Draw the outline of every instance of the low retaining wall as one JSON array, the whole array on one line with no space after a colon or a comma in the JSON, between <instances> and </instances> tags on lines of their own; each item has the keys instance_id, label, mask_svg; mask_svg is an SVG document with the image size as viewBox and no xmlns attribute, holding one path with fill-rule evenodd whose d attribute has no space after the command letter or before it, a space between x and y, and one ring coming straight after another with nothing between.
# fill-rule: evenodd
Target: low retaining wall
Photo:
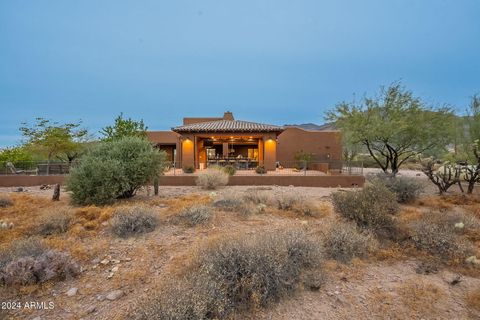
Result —
<instances>
[{"instance_id":1,"label":"low retaining wall","mask_svg":"<svg viewBox=\"0 0 480 320\"><path fill-rule=\"evenodd\" d=\"M59 184L63 184L65 180L66 176L64 175L52 175L44 176L40 175L36 176L22 175L2 175L0 178L0 187L25 187L42 185L44 184L51 185L59 183Z\"/></svg>"},{"instance_id":2,"label":"low retaining wall","mask_svg":"<svg viewBox=\"0 0 480 320\"><path fill-rule=\"evenodd\" d=\"M292 176L268 175L260 176L232 176L229 181L229 185L272 185L287 186L291 185L295 186L316 187L342 187L363 186L365 180L365 176L353 175L312 176ZM37 176L17 175L6 175L0 177L0 187L21 187L36 186L44 184L52 185L58 183L63 184L65 180L66 176L62 175ZM179 176L161 176L159 180L159 185L170 186L191 186L195 185L196 175L183 175Z\"/></svg>"},{"instance_id":3,"label":"low retaining wall","mask_svg":"<svg viewBox=\"0 0 480 320\"><path fill-rule=\"evenodd\" d=\"M363 187L366 177L358 175L345 175L323 176L285 176L275 175L268 176L268 174L261 176L231 176L228 185L272 185L287 186L322 187L351 187L356 186ZM159 182L160 185L171 186L190 186L195 185L196 175L183 175L181 176L164 176L160 177Z\"/></svg>"}]
</instances>

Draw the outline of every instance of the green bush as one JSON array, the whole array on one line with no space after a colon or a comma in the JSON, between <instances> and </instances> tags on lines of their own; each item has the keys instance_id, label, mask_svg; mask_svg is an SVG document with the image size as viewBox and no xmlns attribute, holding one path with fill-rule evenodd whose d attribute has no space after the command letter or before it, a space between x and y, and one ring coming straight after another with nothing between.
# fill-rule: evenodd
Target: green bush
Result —
<instances>
[{"instance_id":1,"label":"green bush","mask_svg":"<svg viewBox=\"0 0 480 320\"><path fill-rule=\"evenodd\" d=\"M127 137L120 140L116 140L109 142L102 142L81 158L79 165L73 168L67 181L67 189L72 192L72 200L74 204L85 205L93 204L100 205L111 203L118 198L126 198L134 196L137 190L143 185L152 180L156 176L160 175L163 168L165 156L164 152L156 150L148 141L137 137Z\"/></svg>"},{"instance_id":2,"label":"green bush","mask_svg":"<svg viewBox=\"0 0 480 320\"><path fill-rule=\"evenodd\" d=\"M196 182L197 185L202 187L202 188L211 190L215 189L220 186L224 186L227 185L229 179L229 175L220 169L214 168L210 168L199 172Z\"/></svg>"},{"instance_id":3,"label":"green bush","mask_svg":"<svg viewBox=\"0 0 480 320\"><path fill-rule=\"evenodd\" d=\"M408 203L414 201L423 190L424 186L418 179L398 176L393 177L385 174L379 174L372 179L372 183L378 183L382 184L395 194L396 194L398 203Z\"/></svg>"},{"instance_id":4,"label":"green bush","mask_svg":"<svg viewBox=\"0 0 480 320\"><path fill-rule=\"evenodd\" d=\"M267 172L267 171L264 166L258 166L255 168L255 172L258 174L266 174Z\"/></svg>"},{"instance_id":5,"label":"green bush","mask_svg":"<svg viewBox=\"0 0 480 320\"><path fill-rule=\"evenodd\" d=\"M319 267L321 260L317 243L308 237L305 233L296 231L278 231L230 240L224 240L202 250L188 272L181 279L173 278L168 280L152 298L141 304L130 318L137 319L228 319L242 311L267 306L294 292L302 281L304 274ZM319 285L317 280L313 285Z\"/></svg>"},{"instance_id":6,"label":"green bush","mask_svg":"<svg viewBox=\"0 0 480 320\"><path fill-rule=\"evenodd\" d=\"M230 176L236 175L235 174L237 170L233 165L227 165L222 169Z\"/></svg>"},{"instance_id":7,"label":"green bush","mask_svg":"<svg viewBox=\"0 0 480 320\"><path fill-rule=\"evenodd\" d=\"M332 201L336 211L346 218L356 222L360 228L370 229L379 235L383 235L390 237L394 235L395 225L392 215L398 211L398 204L396 200L396 195L389 190L384 186L380 184L368 184L362 190L352 191L338 191L332 194Z\"/></svg>"},{"instance_id":8,"label":"green bush","mask_svg":"<svg viewBox=\"0 0 480 320\"><path fill-rule=\"evenodd\" d=\"M182 167L183 172L186 173L191 174L189 173L194 173L195 171L195 169L193 165L186 165Z\"/></svg>"},{"instance_id":9,"label":"green bush","mask_svg":"<svg viewBox=\"0 0 480 320\"><path fill-rule=\"evenodd\" d=\"M124 238L154 231L158 224L158 217L153 209L145 206L134 206L117 209L110 223L112 232L118 236Z\"/></svg>"}]
</instances>

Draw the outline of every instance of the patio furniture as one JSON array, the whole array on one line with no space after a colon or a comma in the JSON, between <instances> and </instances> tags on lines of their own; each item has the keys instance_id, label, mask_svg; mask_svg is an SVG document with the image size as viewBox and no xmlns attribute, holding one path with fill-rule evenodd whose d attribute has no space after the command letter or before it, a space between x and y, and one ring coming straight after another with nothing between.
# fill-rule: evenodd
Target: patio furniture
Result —
<instances>
[{"instance_id":1,"label":"patio furniture","mask_svg":"<svg viewBox=\"0 0 480 320\"><path fill-rule=\"evenodd\" d=\"M7 169L13 174L38 174L38 168L30 170L17 169L12 162L7 162L6 165Z\"/></svg>"}]
</instances>

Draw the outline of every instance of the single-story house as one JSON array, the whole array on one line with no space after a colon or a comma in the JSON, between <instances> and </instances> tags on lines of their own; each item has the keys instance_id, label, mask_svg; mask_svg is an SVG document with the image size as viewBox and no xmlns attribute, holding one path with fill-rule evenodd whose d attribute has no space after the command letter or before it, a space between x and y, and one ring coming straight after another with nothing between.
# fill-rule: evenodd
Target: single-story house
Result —
<instances>
[{"instance_id":1,"label":"single-story house","mask_svg":"<svg viewBox=\"0 0 480 320\"><path fill-rule=\"evenodd\" d=\"M268 170L274 170L278 166L287 167L295 161L295 154L302 152L312 155L312 162L329 164L330 168L341 165L342 153L341 136L338 130L307 130L294 126L280 126L246 121L236 120L231 112L225 112L223 117L213 118L184 118L182 125L173 128L169 131L147 131L148 139L167 154L167 160L172 162L178 167L192 166L197 169L202 169L214 164L224 164L233 163L240 169L250 169L262 164Z\"/></svg>"}]
</instances>

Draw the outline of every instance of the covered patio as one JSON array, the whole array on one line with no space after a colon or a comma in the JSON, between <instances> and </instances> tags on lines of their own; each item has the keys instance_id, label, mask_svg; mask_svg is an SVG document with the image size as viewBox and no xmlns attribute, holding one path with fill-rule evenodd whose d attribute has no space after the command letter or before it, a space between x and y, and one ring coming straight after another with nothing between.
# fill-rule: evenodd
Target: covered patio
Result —
<instances>
[{"instance_id":1,"label":"covered patio","mask_svg":"<svg viewBox=\"0 0 480 320\"><path fill-rule=\"evenodd\" d=\"M223 166L230 165L234 166L239 170L251 170L262 164L268 170L275 170L276 166L276 156L277 136L283 131L283 127L243 121L231 120L215 120L217 121L204 122L180 126L171 129L180 135L180 146L181 150L180 155L180 160L183 166L192 166L196 169L203 169L213 165Z\"/></svg>"}]
</instances>

